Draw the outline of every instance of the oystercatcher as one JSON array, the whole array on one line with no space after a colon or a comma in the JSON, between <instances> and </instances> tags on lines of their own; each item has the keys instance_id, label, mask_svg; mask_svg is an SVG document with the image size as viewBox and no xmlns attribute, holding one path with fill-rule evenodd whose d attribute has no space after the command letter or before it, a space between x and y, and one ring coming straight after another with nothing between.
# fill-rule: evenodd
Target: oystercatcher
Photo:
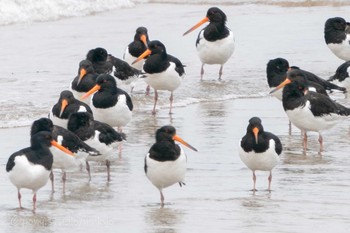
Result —
<instances>
[{"instance_id":1,"label":"oystercatcher","mask_svg":"<svg viewBox=\"0 0 350 233\"><path fill-rule=\"evenodd\" d=\"M328 81L332 82L332 83L342 87L346 88L347 91L350 91L350 61L346 61L338 67L334 75L330 77ZM348 93L346 93L346 96L349 97Z\"/></svg>"},{"instance_id":2,"label":"oystercatcher","mask_svg":"<svg viewBox=\"0 0 350 233\"><path fill-rule=\"evenodd\" d=\"M125 61L130 65L140 71L142 70L142 67L145 59L139 62L132 64L132 62L136 59L144 52L145 52L148 47L148 43L150 42L147 28L143 27L138 27L134 36L134 40L127 46L123 56L124 61ZM132 94L136 81L138 80L138 76L134 76L134 78L130 78L126 83L126 84L130 83L131 88L131 92ZM150 90L150 88L148 84L146 90L146 95L148 95Z\"/></svg>"},{"instance_id":3,"label":"oystercatcher","mask_svg":"<svg viewBox=\"0 0 350 233\"><path fill-rule=\"evenodd\" d=\"M79 99L96 84L96 80L98 76L98 75L94 70L92 63L88 60L83 60L79 63L79 67L78 74L73 80L71 83L71 90L73 94L76 99ZM86 103L86 104L90 104L90 98L87 98L82 101Z\"/></svg>"},{"instance_id":4,"label":"oystercatcher","mask_svg":"<svg viewBox=\"0 0 350 233\"><path fill-rule=\"evenodd\" d=\"M93 112L94 119L108 124L113 127L118 127L118 131L122 132L122 127L126 126L130 122L132 118L132 114L133 106L132 100L129 94L123 90L117 87L116 81L112 76L107 74L103 74L98 77L96 81L96 85L81 98L87 98L88 96L93 94L90 105Z\"/></svg>"},{"instance_id":5,"label":"oystercatcher","mask_svg":"<svg viewBox=\"0 0 350 233\"><path fill-rule=\"evenodd\" d=\"M347 119L350 114L350 109L339 104L334 101L327 96L321 94L316 92L308 91L308 81L303 73L299 70L293 70L287 73L287 79L274 89L272 92L281 88L284 87L282 100L284 109L289 119L293 124L304 132L303 149L307 150L307 131L314 131L319 133L320 151L323 151L323 139L321 133L321 131L331 128L341 120L343 119Z\"/></svg>"},{"instance_id":6,"label":"oystercatcher","mask_svg":"<svg viewBox=\"0 0 350 233\"><path fill-rule=\"evenodd\" d=\"M268 190L271 191L272 169L278 164L280 160L279 156L282 151L282 145L280 139L275 135L269 132L264 131L260 117L254 117L249 120L249 122L246 133L240 142L239 155L242 161L253 173L253 192L257 191L256 190L256 177L255 170L265 171L269 171L268 184Z\"/></svg>"},{"instance_id":7,"label":"oystercatcher","mask_svg":"<svg viewBox=\"0 0 350 233\"><path fill-rule=\"evenodd\" d=\"M164 206L164 196L162 190L178 182L181 187L184 183L184 179L186 171L187 158L183 148L174 142L177 141L195 151L198 151L194 147L190 145L182 139L176 134L176 129L172 126L168 125L160 128L156 132L156 142L157 143L153 144L145 158L145 162L144 169L147 177L152 183L160 192L161 201L161 205Z\"/></svg>"},{"instance_id":8,"label":"oystercatcher","mask_svg":"<svg viewBox=\"0 0 350 233\"><path fill-rule=\"evenodd\" d=\"M224 65L232 55L234 51L235 47L235 42L234 37L232 32L226 25L227 18L224 12L220 9L216 7L212 7L208 9L205 19L204 18L198 23L183 34L184 36L197 28L203 24L209 21L209 24L203 29L199 32L198 37L196 41L196 46L199 57L202 63L201 70L201 81L204 73L204 64L220 64L219 76L219 80L221 80L222 72Z\"/></svg>"},{"instance_id":9,"label":"oystercatcher","mask_svg":"<svg viewBox=\"0 0 350 233\"><path fill-rule=\"evenodd\" d=\"M33 212L36 208L37 191L41 188L47 183L52 167L53 162L53 158L52 154L49 149L52 145L62 150L66 153L72 155L72 152L58 144L57 142L53 140L50 132L45 131L39 132L31 136L30 143L31 141L31 146L27 148L22 149L12 154L9 158L6 167L6 171L8 172L10 181L16 186L18 191L18 195L19 207L22 208L21 199L21 195L20 190L23 188L31 189L33 192Z\"/></svg>"},{"instance_id":10,"label":"oystercatcher","mask_svg":"<svg viewBox=\"0 0 350 233\"><path fill-rule=\"evenodd\" d=\"M340 87L328 81L323 79L312 73L301 69L295 66L290 66L288 61L283 58L276 58L270 60L267 64L266 72L267 76L267 81L270 88L274 89L286 79L288 70L298 69L302 72L308 81L310 90L321 93L321 94L328 95L326 90L330 91L337 90L344 92L347 90L343 87ZM273 95L280 100L282 100L282 89L274 92L273 91Z\"/></svg>"},{"instance_id":11,"label":"oystercatcher","mask_svg":"<svg viewBox=\"0 0 350 233\"><path fill-rule=\"evenodd\" d=\"M91 176L90 167L88 161L102 161L106 163L107 169L107 180L110 181L110 161L116 157L114 154L120 143L126 139L125 134L119 133L110 126L111 125L94 120L92 114L85 112L78 112L71 115L69 119L68 125L68 129L77 135L80 139L93 148L100 152L98 156L91 156L89 155L86 159L86 168L88 172L89 176L89 181L91 180Z\"/></svg>"},{"instance_id":12,"label":"oystercatcher","mask_svg":"<svg viewBox=\"0 0 350 233\"><path fill-rule=\"evenodd\" d=\"M126 62L118 58L117 58L110 54L108 54L106 49L99 47L98 48L92 49L87 53L86 59L92 62L95 72L99 74L113 74L117 79L127 83L128 81L132 80L140 75L140 71L132 67Z\"/></svg>"},{"instance_id":13,"label":"oystercatcher","mask_svg":"<svg viewBox=\"0 0 350 233\"><path fill-rule=\"evenodd\" d=\"M325 22L324 35L325 41L330 50L339 58L345 61L349 61L350 59L350 23L346 22L344 18L338 17L333 17L335 18L330 18Z\"/></svg>"},{"instance_id":14,"label":"oystercatcher","mask_svg":"<svg viewBox=\"0 0 350 233\"><path fill-rule=\"evenodd\" d=\"M70 90L65 90L61 92L58 102L53 106L50 113L49 112L49 117L53 122L54 125L57 125L67 129L67 124L70 114L74 113L75 112L87 112L92 113L92 111L90 107L85 103L79 100L75 99L73 94Z\"/></svg>"},{"instance_id":15,"label":"oystercatcher","mask_svg":"<svg viewBox=\"0 0 350 233\"><path fill-rule=\"evenodd\" d=\"M148 48L145 52L138 57L133 63L137 62L148 56L148 57L144 63L143 68L145 78L145 82L149 85L155 90L154 103L152 114L156 114L156 106L158 98L158 90L167 90L171 92L170 99L170 107L169 114L172 114L173 92L175 90L180 86L183 77L185 73L184 66L179 59L171 55L167 54L164 44L157 40L149 42Z\"/></svg>"},{"instance_id":16,"label":"oystercatcher","mask_svg":"<svg viewBox=\"0 0 350 233\"><path fill-rule=\"evenodd\" d=\"M65 193L66 171L73 171L79 168L85 161L88 155L92 156L96 156L100 154L97 150L91 147L85 143L74 133L62 127L54 125L50 119L46 118L40 118L32 123L30 135L32 136L39 132L44 131L51 132L54 140L64 147L70 150L75 156L71 156L53 147L49 148L53 156L53 160L52 169L61 169L62 173L63 193ZM53 171L51 171L50 178L52 186L52 192L54 192L54 176Z\"/></svg>"}]
</instances>

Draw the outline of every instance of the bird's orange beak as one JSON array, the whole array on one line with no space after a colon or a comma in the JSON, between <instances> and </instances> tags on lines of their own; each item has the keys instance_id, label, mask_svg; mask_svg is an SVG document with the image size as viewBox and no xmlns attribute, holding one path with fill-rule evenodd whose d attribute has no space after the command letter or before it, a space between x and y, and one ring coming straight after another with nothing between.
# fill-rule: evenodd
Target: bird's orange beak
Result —
<instances>
[{"instance_id":1,"label":"bird's orange beak","mask_svg":"<svg viewBox=\"0 0 350 233\"><path fill-rule=\"evenodd\" d=\"M59 144L54 140L52 140L51 143L52 146L54 146L59 149L68 154L72 156L74 156L73 152L72 152L68 149Z\"/></svg>"},{"instance_id":2,"label":"bird's orange beak","mask_svg":"<svg viewBox=\"0 0 350 233\"><path fill-rule=\"evenodd\" d=\"M97 84L92 88L80 98L81 100L86 98L97 91L100 90L101 86Z\"/></svg>"},{"instance_id":3,"label":"bird's orange beak","mask_svg":"<svg viewBox=\"0 0 350 233\"><path fill-rule=\"evenodd\" d=\"M68 105L68 101L65 99L63 99L61 104L61 108L60 112L59 117L61 117L65 109Z\"/></svg>"},{"instance_id":4,"label":"bird's orange beak","mask_svg":"<svg viewBox=\"0 0 350 233\"><path fill-rule=\"evenodd\" d=\"M288 79L286 79L275 88L274 89L270 91L270 95L271 94L275 92L285 86L291 83L291 80L287 78Z\"/></svg>"},{"instance_id":5,"label":"bird's orange beak","mask_svg":"<svg viewBox=\"0 0 350 233\"><path fill-rule=\"evenodd\" d=\"M195 151L199 151L198 150L186 142L181 138L177 135L174 135L172 139L181 143L191 149Z\"/></svg>"},{"instance_id":6,"label":"bird's orange beak","mask_svg":"<svg viewBox=\"0 0 350 233\"><path fill-rule=\"evenodd\" d=\"M147 49L146 51L139 56L136 60L131 63L134 64L139 61L146 57L152 53L151 50Z\"/></svg>"},{"instance_id":7,"label":"bird's orange beak","mask_svg":"<svg viewBox=\"0 0 350 233\"><path fill-rule=\"evenodd\" d=\"M209 21L209 19L210 18L206 17L204 18L191 28L182 35L184 36L189 33L196 29L203 24Z\"/></svg>"},{"instance_id":8,"label":"bird's orange beak","mask_svg":"<svg viewBox=\"0 0 350 233\"><path fill-rule=\"evenodd\" d=\"M254 127L253 130L252 130L255 137L255 141L257 145L258 143L258 137L259 129L256 127Z\"/></svg>"},{"instance_id":9,"label":"bird's orange beak","mask_svg":"<svg viewBox=\"0 0 350 233\"><path fill-rule=\"evenodd\" d=\"M146 47L147 48L148 48L147 39L146 35L142 34L144 35L141 35L140 39Z\"/></svg>"},{"instance_id":10,"label":"bird's orange beak","mask_svg":"<svg viewBox=\"0 0 350 233\"><path fill-rule=\"evenodd\" d=\"M79 84L86 74L87 73L86 69L82 68L79 73L79 78L77 84L78 86Z\"/></svg>"}]
</instances>

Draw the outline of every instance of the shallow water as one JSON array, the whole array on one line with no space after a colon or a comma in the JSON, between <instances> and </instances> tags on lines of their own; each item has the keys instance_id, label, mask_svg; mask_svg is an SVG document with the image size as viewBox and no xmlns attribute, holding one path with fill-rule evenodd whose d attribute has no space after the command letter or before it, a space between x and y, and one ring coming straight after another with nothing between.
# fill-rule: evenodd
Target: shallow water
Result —
<instances>
[{"instance_id":1,"label":"shallow water","mask_svg":"<svg viewBox=\"0 0 350 233\"><path fill-rule=\"evenodd\" d=\"M233 57L224 68L223 82L217 81L218 66L207 66L204 81L199 81L200 63L195 53L194 42L198 31L182 38L182 33L204 16L208 5L187 6L167 4L146 4L130 9L121 9L100 15L27 25L14 25L0 28L0 36L4 48L0 58L3 65L0 74L3 96L0 101L0 145L2 149L0 160L0 225L3 232L182 232L330 232L348 232L350 225L349 171L350 163L347 159L350 139L349 121L342 122L332 129L324 133L325 152L318 154L317 134L310 134L308 151L304 154L302 150L300 131L293 127L292 134L288 134L288 120L279 101L268 96L265 69L268 60L277 57L285 57L293 64L328 78L341 63L329 50L323 42L323 24L326 19L335 15L344 16L349 12L349 7L282 8L278 7L248 5L223 7L227 13L230 27L235 32L237 48ZM32 214L31 191L22 190L24 210L18 210L16 190L7 178L5 165L10 154L28 145L30 122L40 116L44 116L77 71L78 63L90 48L102 46L120 58L135 29L139 24L149 28L151 38L161 40L166 44L169 53L176 55L186 64L186 76L181 87L175 93L176 107L172 116L168 115L168 92L161 93L160 109L155 117L151 115L152 97L144 97L144 84L140 82L133 97L136 107L133 120L126 129L128 139L123 148L122 158L113 162L111 169L112 182L106 183L106 167L102 164L92 163L92 181L88 184L86 171L67 174L66 194L62 194L60 172L55 171L56 191L53 195L48 184L38 192L38 210ZM154 130L167 123L175 126L179 135L198 149L198 153L186 149L188 157L188 169L185 186L181 188L176 185L165 190L165 207L160 209L158 192L146 178L143 169L144 156L154 141ZM240 138L244 135L249 118L256 115L262 118L265 129L279 135L284 147L281 162L273 171L272 192L267 191L267 173L257 172L257 192L253 196L251 173L239 159L237 149ZM339 93L334 96L343 104L350 105ZM120 19L133 18L127 22Z\"/></svg>"}]
</instances>

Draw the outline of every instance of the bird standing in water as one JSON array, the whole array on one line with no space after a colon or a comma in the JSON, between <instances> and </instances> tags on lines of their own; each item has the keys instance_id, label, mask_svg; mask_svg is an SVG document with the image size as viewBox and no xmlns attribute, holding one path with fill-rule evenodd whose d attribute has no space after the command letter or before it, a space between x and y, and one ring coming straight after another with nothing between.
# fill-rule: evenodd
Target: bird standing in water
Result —
<instances>
[{"instance_id":1,"label":"bird standing in water","mask_svg":"<svg viewBox=\"0 0 350 233\"><path fill-rule=\"evenodd\" d=\"M235 48L235 44L234 37L232 32L226 25L227 18L225 13L220 9L216 7L213 7L208 9L206 16L198 23L183 34L185 35L191 32L203 24L209 21L209 24L203 29L199 33L196 42L196 46L199 57L202 63L201 70L201 80L203 79L204 69L204 64L220 64L219 76L219 80L221 80L223 67L224 65L232 55Z\"/></svg>"},{"instance_id":2,"label":"bird standing in water","mask_svg":"<svg viewBox=\"0 0 350 233\"><path fill-rule=\"evenodd\" d=\"M184 66L179 59L171 55L167 54L164 44L159 41L155 40L150 42L147 50L136 59L133 63L139 62L139 61L148 56L148 57L144 63L143 68L145 78L145 82L149 85L155 90L154 103L152 114L156 114L156 108L158 97L158 90L167 90L171 92L170 99L170 107L169 114L172 114L173 95L173 91L177 89L180 85L183 77L185 73Z\"/></svg>"},{"instance_id":3,"label":"bird standing in water","mask_svg":"<svg viewBox=\"0 0 350 233\"><path fill-rule=\"evenodd\" d=\"M21 195L20 190L23 188L31 189L33 192L33 212L36 208L37 195L37 191L45 185L48 181L50 173L52 168L53 160L53 156L49 148L53 145L68 154L73 155L69 150L63 147L53 140L51 133L46 131L42 131L35 134L31 136L31 143L30 147L22 149L12 154L9 158L6 167L6 171L8 172L10 180L17 188L18 194L19 207L22 208L21 199Z\"/></svg>"},{"instance_id":4,"label":"bird standing in water","mask_svg":"<svg viewBox=\"0 0 350 233\"><path fill-rule=\"evenodd\" d=\"M156 131L156 142L157 143L153 144L145 158L145 164L144 169L147 177L152 183L160 191L161 201L161 205L164 206L164 196L162 190L178 182L181 187L184 183L184 179L186 171L187 158L183 148L174 142L177 141L197 152L197 150L182 139L176 134L176 129L172 126L163 126Z\"/></svg>"},{"instance_id":5,"label":"bird standing in water","mask_svg":"<svg viewBox=\"0 0 350 233\"><path fill-rule=\"evenodd\" d=\"M298 70L293 70L288 72L286 80L276 87L272 92L276 91L283 87L283 94L282 99L283 107L290 121L304 133L303 146L305 152L307 148L307 131L313 131L319 133L320 152L323 151L323 139L321 132L332 127L341 120L347 119L350 114L350 108L345 107L334 101L327 96L308 90L308 81L303 73Z\"/></svg>"},{"instance_id":6,"label":"bird standing in water","mask_svg":"<svg viewBox=\"0 0 350 233\"><path fill-rule=\"evenodd\" d=\"M84 99L93 94L90 105L93 113L94 119L108 124L113 127L117 127L119 132L122 132L122 127L126 126L130 122L132 118L132 114L133 106L132 100L129 94L123 90L117 87L116 80L112 76L107 74L103 74L98 77L96 81L96 85L87 92L82 98Z\"/></svg>"},{"instance_id":7,"label":"bird standing in water","mask_svg":"<svg viewBox=\"0 0 350 233\"><path fill-rule=\"evenodd\" d=\"M257 117L254 117L249 120L249 124L245 136L240 140L239 155L242 161L248 168L252 170L253 174L253 192L257 191L256 190L256 176L255 171L258 170L265 171L269 171L268 184L268 191L271 191L272 169L278 164L280 160L279 156L282 151L282 145L279 138L275 135L269 132L264 131L262 124L261 119Z\"/></svg>"}]
</instances>

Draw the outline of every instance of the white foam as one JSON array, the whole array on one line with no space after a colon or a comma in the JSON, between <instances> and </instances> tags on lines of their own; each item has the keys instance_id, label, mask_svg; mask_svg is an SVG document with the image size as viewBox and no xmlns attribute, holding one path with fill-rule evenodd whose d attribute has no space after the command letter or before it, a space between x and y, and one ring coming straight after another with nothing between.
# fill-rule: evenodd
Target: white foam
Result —
<instances>
[{"instance_id":1,"label":"white foam","mask_svg":"<svg viewBox=\"0 0 350 233\"><path fill-rule=\"evenodd\" d=\"M19 0L15 1L11 0L0 0L0 25L5 25L19 23L27 23L41 21L57 20L62 18L83 16L124 7L132 7L135 5L129 0L82 0L78 1L74 0L62 0L58 1L54 0Z\"/></svg>"}]
</instances>

